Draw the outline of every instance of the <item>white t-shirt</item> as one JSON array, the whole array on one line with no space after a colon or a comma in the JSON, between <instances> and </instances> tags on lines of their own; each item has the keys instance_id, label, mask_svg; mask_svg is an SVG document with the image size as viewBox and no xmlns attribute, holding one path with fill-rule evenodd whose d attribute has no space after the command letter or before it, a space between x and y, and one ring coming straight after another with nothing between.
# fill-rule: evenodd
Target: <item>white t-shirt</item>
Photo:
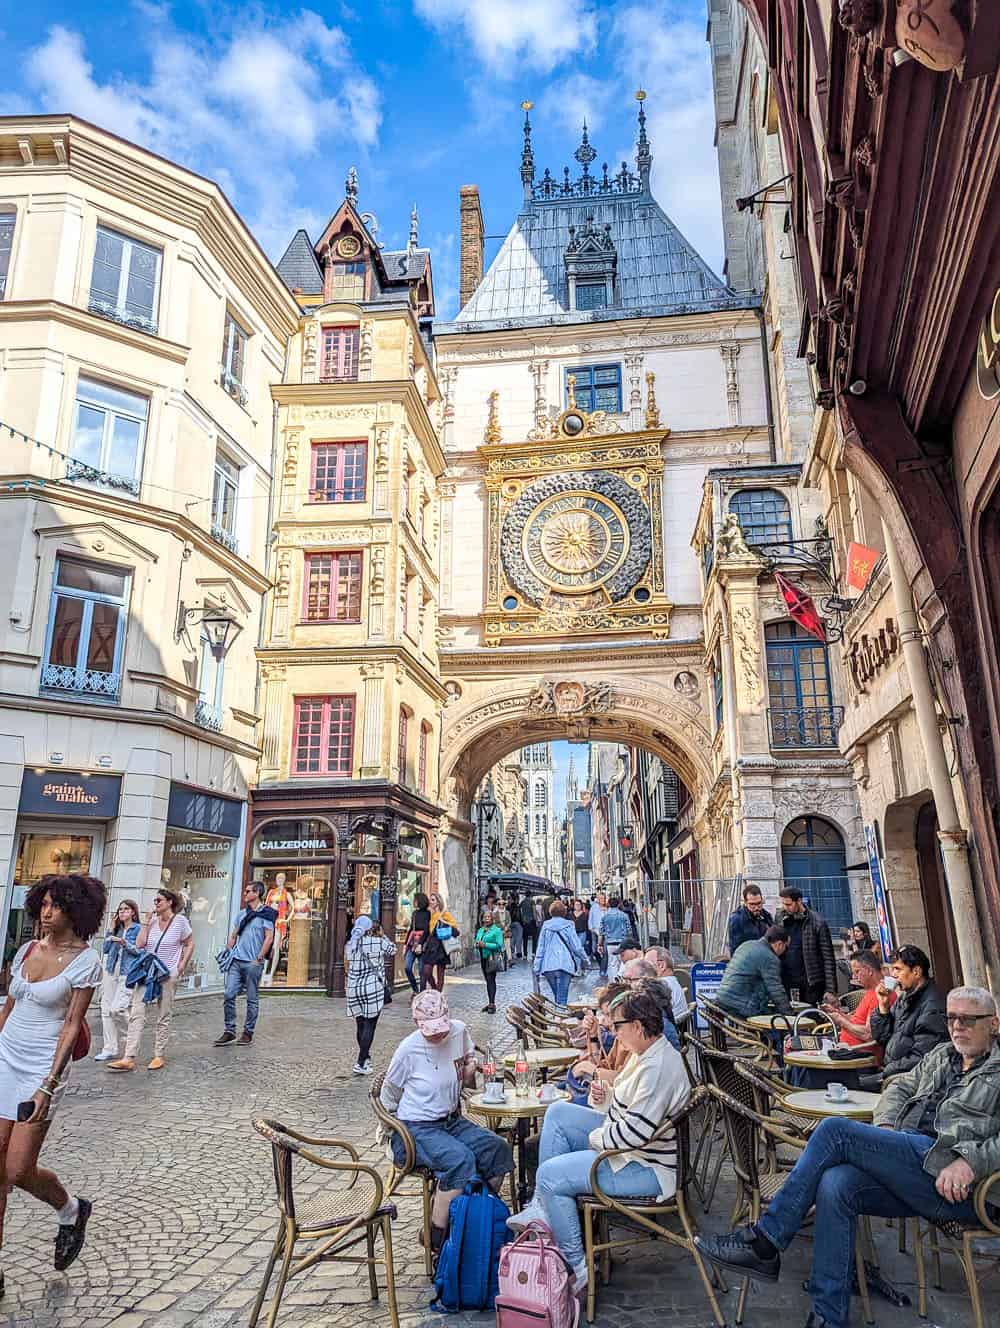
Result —
<instances>
[{"instance_id":1,"label":"white t-shirt","mask_svg":"<svg viewBox=\"0 0 1000 1328\"><path fill-rule=\"evenodd\" d=\"M158 921L155 917L149 927L146 948L148 952L155 952L157 956L168 968L171 976L176 976L180 956L185 942L192 934L191 926L184 914L176 914L162 930Z\"/></svg>"},{"instance_id":2,"label":"white t-shirt","mask_svg":"<svg viewBox=\"0 0 1000 1328\"><path fill-rule=\"evenodd\" d=\"M675 976L671 975L660 979L661 983L666 987L670 994L672 1010L676 1022L688 1014L688 999L679 981Z\"/></svg>"},{"instance_id":3,"label":"white t-shirt","mask_svg":"<svg viewBox=\"0 0 1000 1328\"><path fill-rule=\"evenodd\" d=\"M461 1021L450 1020L451 1032L441 1043L430 1043L417 1029L404 1039L393 1054L380 1094L383 1105L405 1122L425 1122L443 1119L458 1110L460 1099L460 1081L456 1062L461 1062L474 1051L474 1044L465 1024Z\"/></svg>"}]
</instances>

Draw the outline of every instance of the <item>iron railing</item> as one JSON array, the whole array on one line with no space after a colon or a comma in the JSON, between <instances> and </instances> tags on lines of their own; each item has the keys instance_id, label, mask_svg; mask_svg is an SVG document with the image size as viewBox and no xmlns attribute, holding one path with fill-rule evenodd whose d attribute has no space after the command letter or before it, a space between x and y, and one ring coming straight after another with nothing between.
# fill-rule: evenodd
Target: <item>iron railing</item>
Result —
<instances>
[{"instance_id":1,"label":"iron railing","mask_svg":"<svg viewBox=\"0 0 1000 1328\"><path fill-rule=\"evenodd\" d=\"M214 521L211 526L211 532L212 538L234 553L238 553L238 543L235 536L222 525Z\"/></svg>"},{"instance_id":2,"label":"iron railing","mask_svg":"<svg viewBox=\"0 0 1000 1328\"><path fill-rule=\"evenodd\" d=\"M156 320L130 309L123 305L117 305L92 294L88 302L88 311L133 329L156 335L158 331L158 325Z\"/></svg>"},{"instance_id":3,"label":"iron railing","mask_svg":"<svg viewBox=\"0 0 1000 1328\"><path fill-rule=\"evenodd\" d=\"M242 382L223 365L220 369L220 384L227 393L243 407L247 405L248 393Z\"/></svg>"},{"instance_id":4,"label":"iron railing","mask_svg":"<svg viewBox=\"0 0 1000 1328\"><path fill-rule=\"evenodd\" d=\"M223 724L223 712L221 708L211 704L200 698L196 703L194 721L202 727L216 732L221 731Z\"/></svg>"},{"instance_id":5,"label":"iron railing","mask_svg":"<svg viewBox=\"0 0 1000 1328\"><path fill-rule=\"evenodd\" d=\"M103 471L80 460L71 458L66 461L65 474L67 480L81 480L108 488L124 490L138 497L140 490L139 481L133 477L127 477Z\"/></svg>"},{"instance_id":6,"label":"iron railing","mask_svg":"<svg viewBox=\"0 0 1000 1328\"><path fill-rule=\"evenodd\" d=\"M839 729L843 721L844 709L840 706L769 708L771 748L838 748Z\"/></svg>"},{"instance_id":7,"label":"iron railing","mask_svg":"<svg viewBox=\"0 0 1000 1328\"><path fill-rule=\"evenodd\" d=\"M41 685L43 689L71 693L89 698L97 697L117 701L120 688L121 678L120 673L49 664L42 669Z\"/></svg>"}]
</instances>

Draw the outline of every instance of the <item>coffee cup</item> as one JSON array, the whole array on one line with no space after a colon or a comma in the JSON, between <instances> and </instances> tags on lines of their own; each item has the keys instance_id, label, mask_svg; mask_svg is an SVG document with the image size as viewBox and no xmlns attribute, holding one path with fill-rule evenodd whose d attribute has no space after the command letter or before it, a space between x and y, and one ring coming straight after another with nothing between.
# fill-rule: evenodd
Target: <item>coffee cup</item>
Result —
<instances>
[{"instance_id":1,"label":"coffee cup","mask_svg":"<svg viewBox=\"0 0 1000 1328\"><path fill-rule=\"evenodd\" d=\"M898 987L898 979L893 976L889 975L882 978L882 985L886 990L891 992Z\"/></svg>"},{"instance_id":2,"label":"coffee cup","mask_svg":"<svg viewBox=\"0 0 1000 1328\"><path fill-rule=\"evenodd\" d=\"M539 1102L553 1102L557 1096L557 1088L552 1084L546 1083L541 1086L539 1093Z\"/></svg>"},{"instance_id":3,"label":"coffee cup","mask_svg":"<svg viewBox=\"0 0 1000 1328\"><path fill-rule=\"evenodd\" d=\"M827 1085L826 1095L831 1101L838 1102L845 1102L849 1094L847 1088L843 1083L837 1082L832 1082Z\"/></svg>"}]
</instances>

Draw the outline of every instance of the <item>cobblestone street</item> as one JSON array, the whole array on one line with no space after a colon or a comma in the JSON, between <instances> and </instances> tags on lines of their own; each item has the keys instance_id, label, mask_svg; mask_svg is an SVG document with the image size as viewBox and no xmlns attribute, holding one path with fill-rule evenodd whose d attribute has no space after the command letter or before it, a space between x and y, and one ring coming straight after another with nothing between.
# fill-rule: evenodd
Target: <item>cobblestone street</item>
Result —
<instances>
[{"instance_id":1,"label":"cobblestone street","mask_svg":"<svg viewBox=\"0 0 1000 1328\"><path fill-rule=\"evenodd\" d=\"M80 1328L84 1325L229 1328L246 1323L276 1223L269 1150L250 1127L258 1114L354 1142L365 1158L385 1167L374 1137L368 1094L371 1080L352 1077L353 1024L339 1000L268 996L252 1048L210 1046L221 1029L221 997L179 1003L167 1068L158 1074L111 1075L93 1061L77 1067L75 1080L42 1154L71 1188L95 1201L85 1253L66 1276L52 1271L53 1214L18 1192L11 1200L3 1265L8 1283L2 1322L27 1328ZM644 1323L667 1315L680 1328L712 1323L693 1264L686 1256L660 1246L622 1261L599 1298L597 1324ZM363 1269L327 1263L289 1284L278 1324L317 1328L337 1322L388 1323L385 1301L372 1305ZM431 1296L418 1243L419 1199L402 1199L393 1231L402 1320L409 1328L441 1321L427 1310ZM811 1247L803 1240L788 1258L780 1286L755 1289L747 1310L747 1324L804 1323L808 1307L800 1282L807 1275ZM466 1019L481 1044L496 1030L497 1044L510 1042L502 1016L480 1015L484 991L476 969L448 981L453 1014ZM957 1266L950 1260L945 1269L946 1292L931 1294L929 1323L964 1328L973 1322ZM401 994L381 1019L374 1054L376 1069L384 1068L397 1041L411 1028L406 997ZM877 1224L886 1273L916 1299L913 1256L895 1254L895 1234ZM874 1313L881 1328L917 1323L916 1309L898 1311L877 1300ZM995 1268L984 1276L987 1322L998 1322L1000 1298ZM500 979L500 1007L528 982L524 965ZM705 1225L724 1226L732 1201L724 1183ZM735 1289L722 1301L731 1322L735 1312ZM457 1323L486 1323L486 1317L468 1315Z\"/></svg>"}]
</instances>

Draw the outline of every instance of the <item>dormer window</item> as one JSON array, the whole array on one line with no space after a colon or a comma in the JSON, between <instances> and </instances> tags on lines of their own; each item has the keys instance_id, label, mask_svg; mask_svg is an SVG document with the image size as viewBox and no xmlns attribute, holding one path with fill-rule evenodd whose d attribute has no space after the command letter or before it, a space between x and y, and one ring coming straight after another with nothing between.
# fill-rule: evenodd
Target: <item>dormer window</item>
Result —
<instances>
[{"instance_id":1,"label":"dormer window","mask_svg":"<svg viewBox=\"0 0 1000 1328\"><path fill-rule=\"evenodd\" d=\"M578 282L575 287L576 299L575 307L579 310L586 310L605 307L608 305L608 290L605 282Z\"/></svg>"},{"instance_id":2,"label":"dormer window","mask_svg":"<svg viewBox=\"0 0 1000 1328\"><path fill-rule=\"evenodd\" d=\"M366 264L362 262L335 262L332 267L330 295L331 299L355 302L363 300L365 295L365 282Z\"/></svg>"},{"instance_id":3,"label":"dormer window","mask_svg":"<svg viewBox=\"0 0 1000 1328\"><path fill-rule=\"evenodd\" d=\"M608 307L614 304L614 290L617 262L617 256L609 222L599 229L595 224L593 213L587 213L583 227L569 226L570 238L564 253L564 261L566 266L569 310L585 311Z\"/></svg>"}]
</instances>

